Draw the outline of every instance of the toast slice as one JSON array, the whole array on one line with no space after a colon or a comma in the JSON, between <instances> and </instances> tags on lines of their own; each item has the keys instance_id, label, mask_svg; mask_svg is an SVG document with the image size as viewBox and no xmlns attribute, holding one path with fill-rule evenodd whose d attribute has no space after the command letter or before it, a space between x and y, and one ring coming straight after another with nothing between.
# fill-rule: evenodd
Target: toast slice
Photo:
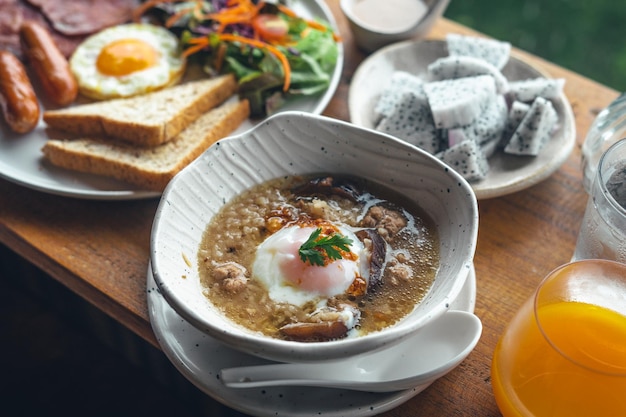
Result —
<instances>
[{"instance_id":1,"label":"toast slice","mask_svg":"<svg viewBox=\"0 0 626 417\"><path fill-rule=\"evenodd\" d=\"M198 117L231 97L237 91L237 84L233 74L218 77L189 82L139 96L90 103L62 109L45 111L43 117L49 128L83 136L109 136L125 140L137 145L148 146L159 145L172 139Z\"/></svg>"},{"instance_id":2,"label":"toast slice","mask_svg":"<svg viewBox=\"0 0 626 417\"><path fill-rule=\"evenodd\" d=\"M44 156L54 165L71 170L107 176L131 183L145 190L162 191L170 180L182 169L196 158L211 145L229 134L249 117L249 104L247 100L230 101L201 116L174 139L155 147L139 147L126 142L110 138L82 138L62 140L56 139L49 139L42 149Z\"/></svg>"}]
</instances>

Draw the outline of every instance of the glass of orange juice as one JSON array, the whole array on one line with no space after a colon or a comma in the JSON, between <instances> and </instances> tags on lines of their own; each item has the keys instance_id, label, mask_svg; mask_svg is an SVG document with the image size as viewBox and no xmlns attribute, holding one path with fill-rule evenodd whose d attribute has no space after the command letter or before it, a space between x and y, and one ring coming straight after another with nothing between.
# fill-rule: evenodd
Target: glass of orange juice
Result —
<instances>
[{"instance_id":1,"label":"glass of orange juice","mask_svg":"<svg viewBox=\"0 0 626 417\"><path fill-rule=\"evenodd\" d=\"M504 417L555 417L626 416L626 265L614 261L593 259L569 263L554 270L544 279L532 297L526 301L507 326L495 349L491 372L493 390L497 404Z\"/></svg>"}]
</instances>

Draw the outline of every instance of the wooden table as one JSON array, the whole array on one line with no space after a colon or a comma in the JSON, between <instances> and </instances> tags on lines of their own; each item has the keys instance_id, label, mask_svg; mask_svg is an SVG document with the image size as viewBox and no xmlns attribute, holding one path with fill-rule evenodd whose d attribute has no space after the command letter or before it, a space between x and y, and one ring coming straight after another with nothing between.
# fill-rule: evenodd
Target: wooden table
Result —
<instances>
[{"instance_id":1,"label":"wooden table","mask_svg":"<svg viewBox=\"0 0 626 417\"><path fill-rule=\"evenodd\" d=\"M553 76L566 78L565 91L576 116L577 145L568 160L555 174L539 184L511 195L479 202L480 224L475 264L477 279L476 313L484 324L483 335L477 347L458 368L406 403L384 414L388 416L460 416L483 417L500 415L492 394L490 382L490 361L498 338L509 319L547 273L570 259L587 198L581 183L580 146L595 115L618 95L615 91L536 57L524 54L528 61ZM61 197L37 192L0 179L0 242L151 344L158 348L148 317L145 285L149 254L149 241L152 219L158 204L157 200L103 202ZM355 48L345 20L339 11L338 0L328 0L329 4L336 16L345 46L345 69L336 95L326 110L325 115L345 120L349 119L347 100L350 83L355 70L365 56ZM440 20L429 36L442 39L447 32L474 33L467 28L446 20Z\"/></svg>"}]
</instances>

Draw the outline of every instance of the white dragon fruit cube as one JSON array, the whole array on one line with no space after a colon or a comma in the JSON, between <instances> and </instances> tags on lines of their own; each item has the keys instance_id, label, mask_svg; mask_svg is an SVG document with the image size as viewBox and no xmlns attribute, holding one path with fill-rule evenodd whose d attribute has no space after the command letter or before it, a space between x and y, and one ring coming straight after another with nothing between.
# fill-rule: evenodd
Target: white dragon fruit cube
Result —
<instances>
[{"instance_id":1,"label":"white dragon fruit cube","mask_svg":"<svg viewBox=\"0 0 626 417\"><path fill-rule=\"evenodd\" d=\"M471 140L467 140L457 144L450 148L435 155L437 157L462 176L468 181L472 182L484 179L489 171L489 164L487 159L483 152L475 141Z\"/></svg>"},{"instance_id":2,"label":"white dragon fruit cube","mask_svg":"<svg viewBox=\"0 0 626 417\"><path fill-rule=\"evenodd\" d=\"M374 109L374 115L376 123L382 118L388 116L393 111L396 104L402 94L407 91L410 91L417 95L424 95L423 88L424 81L420 78L405 71L395 71L389 79L383 89Z\"/></svg>"},{"instance_id":3,"label":"white dragon fruit cube","mask_svg":"<svg viewBox=\"0 0 626 417\"><path fill-rule=\"evenodd\" d=\"M449 79L454 79L484 75L489 75L493 77L496 85L496 93L503 94L509 90L508 81L499 69L490 63L482 59L470 56L447 56L439 58L428 66L427 71L429 81L439 81Z\"/></svg>"},{"instance_id":4,"label":"white dragon fruit cube","mask_svg":"<svg viewBox=\"0 0 626 417\"><path fill-rule=\"evenodd\" d=\"M472 124L496 97L496 90L494 78L486 74L478 76L461 78L452 80L435 81L424 84L424 88L430 107L436 127L443 129L451 129Z\"/></svg>"},{"instance_id":5,"label":"white dragon fruit cube","mask_svg":"<svg viewBox=\"0 0 626 417\"><path fill-rule=\"evenodd\" d=\"M426 97L411 91L405 91L400 96L386 118L385 116L376 127L376 130L384 132L415 145L432 154L436 153L440 147L440 138L439 133L435 126Z\"/></svg>"},{"instance_id":6,"label":"white dragon fruit cube","mask_svg":"<svg viewBox=\"0 0 626 417\"><path fill-rule=\"evenodd\" d=\"M505 153L517 155L525 155L536 156L552 136L553 131L557 127L558 119L557 113L551 101L538 97L533 102L530 108L507 144L504 149Z\"/></svg>"},{"instance_id":7,"label":"white dragon fruit cube","mask_svg":"<svg viewBox=\"0 0 626 417\"><path fill-rule=\"evenodd\" d=\"M513 81L509 82L509 91L507 93L511 100L529 103L533 102L537 97L541 97L545 99L555 99L561 95L565 82L563 78L554 79L540 77L536 78Z\"/></svg>"},{"instance_id":8,"label":"white dragon fruit cube","mask_svg":"<svg viewBox=\"0 0 626 417\"><path fill-rule=\"evenodd\" d=\"M446 37L446 43L449 55L454 56L470 56L482 59L490 63L500 70L509 62L511 45L510 43L493 39L471 36L455 34L448 34Z\"/></svg>"}]
</instances>

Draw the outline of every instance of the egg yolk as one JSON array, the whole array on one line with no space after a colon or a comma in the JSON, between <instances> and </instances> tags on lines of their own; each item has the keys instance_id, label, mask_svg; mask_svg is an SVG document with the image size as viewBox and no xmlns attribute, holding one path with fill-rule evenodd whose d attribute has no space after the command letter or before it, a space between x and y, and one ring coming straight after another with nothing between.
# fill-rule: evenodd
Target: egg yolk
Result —
<instances>
[{"instance_id":1,"label":"egg yolk","mask_svg":"<svg viewBox=\"0 0 626 417\"><path fill-rule=\"evenodd\" d=\"M96 63L98 70L102 73L109 76L124 76L154 66L159 57L158 52L149 44L139 39L119 39L108 44L101 50Z\"/></svg>"}]
</instances>

